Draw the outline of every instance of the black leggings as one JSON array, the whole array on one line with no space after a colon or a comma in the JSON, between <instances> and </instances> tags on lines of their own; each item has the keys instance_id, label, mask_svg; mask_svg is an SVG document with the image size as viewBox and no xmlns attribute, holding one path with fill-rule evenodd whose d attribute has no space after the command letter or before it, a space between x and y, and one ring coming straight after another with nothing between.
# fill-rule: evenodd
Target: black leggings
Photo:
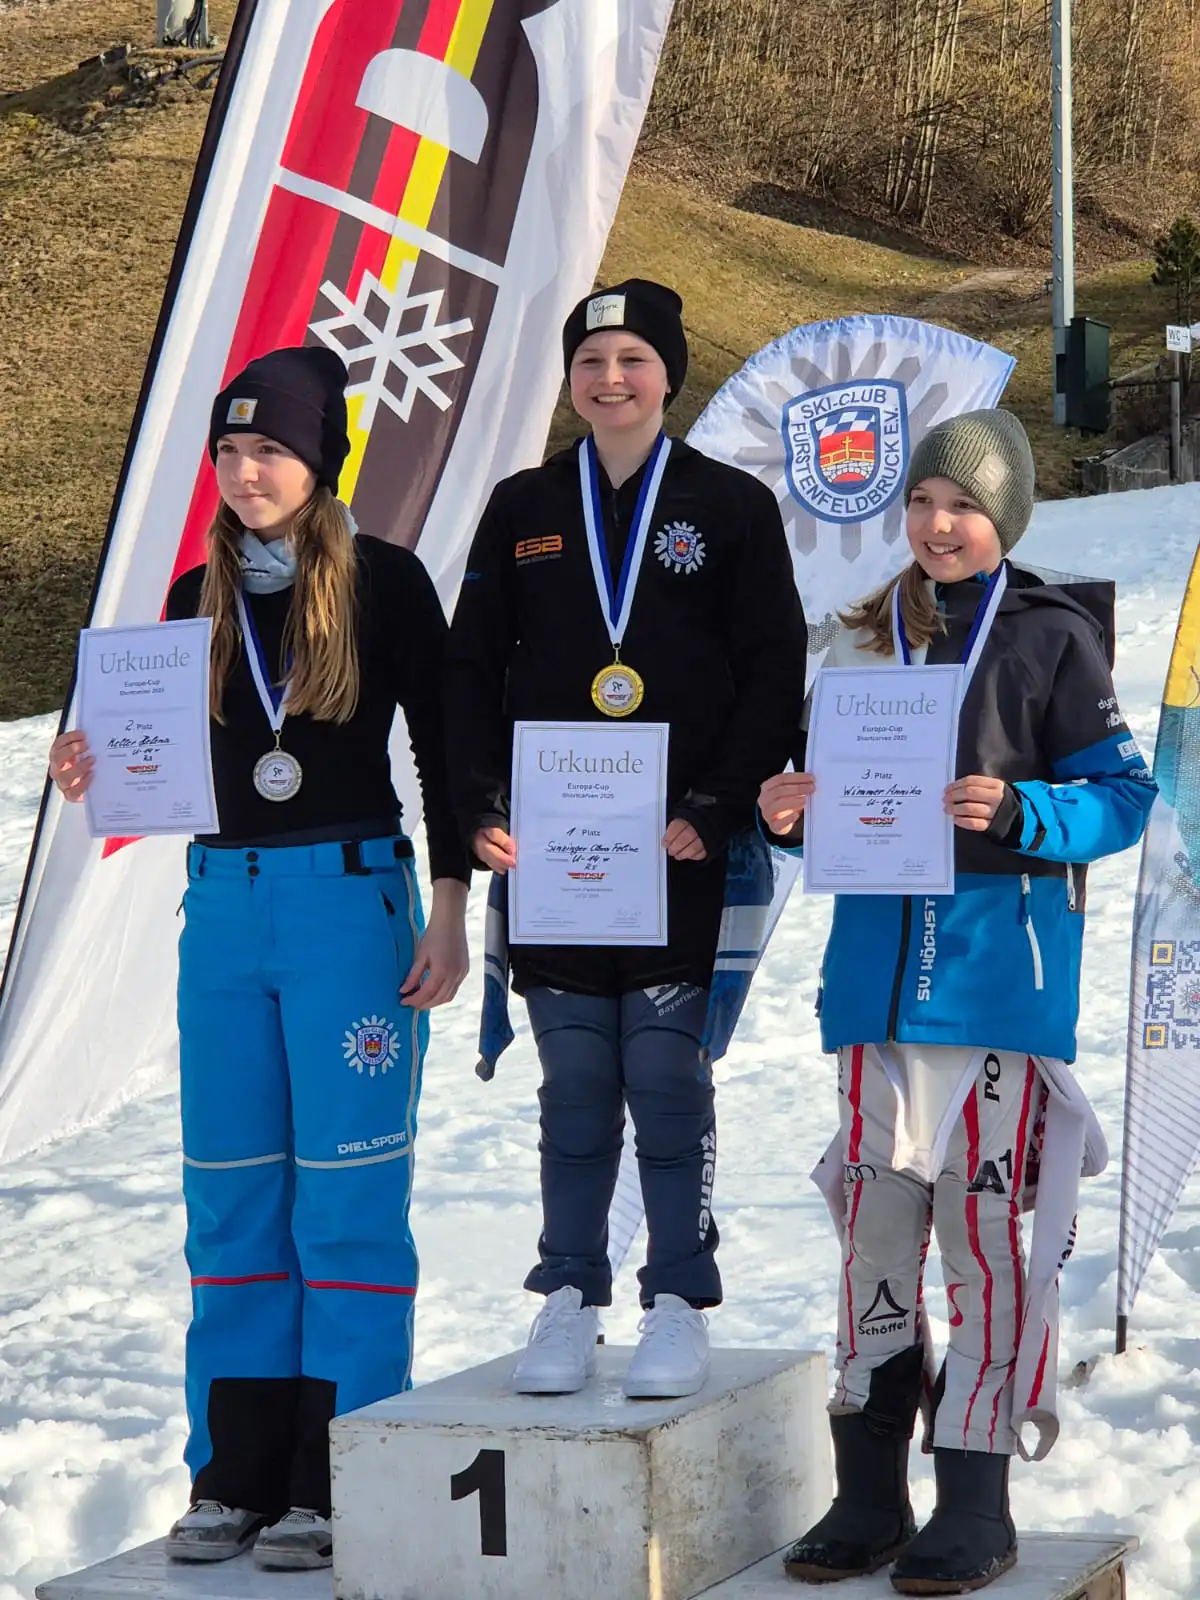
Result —
<instances>
[{"instance_id":1,"label":"black leggings","mask_svg":"<svg viewBox=\"0 0 1200 1600\"><path fill-rule=\"evenodd\" d=\"M540 1091L543 1224L538 1263L525 1280L527 1289L547 1294L567 1285L580 1289L585 1305L611 1304L611 1271L608 1258L608 1214L620 1166L626 1104L632 1117L648 1234L647 1262L638 1274L643 1305L651 1304L658 1293L671 1293L701 1308L721 1303L721 1282L714 1255L720 1238L711 1211L716 1152L714 1097L710 1064L701 1057L700 1044L708 1003L708 990L677 983L606 998L533 988L524 996L544 1072Z\"/></svg>"}]
</instances>

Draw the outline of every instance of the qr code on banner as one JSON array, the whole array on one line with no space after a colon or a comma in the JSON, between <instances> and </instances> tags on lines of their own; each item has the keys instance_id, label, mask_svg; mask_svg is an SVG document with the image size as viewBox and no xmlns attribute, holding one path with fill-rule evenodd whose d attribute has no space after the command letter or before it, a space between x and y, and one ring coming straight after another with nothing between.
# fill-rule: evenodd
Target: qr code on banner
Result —
<instances>
[{"instance_id":1,"label":"qr code on banner","mask_svg":"<svg viewBox=\"0 0 1200 1600\"><path fill-rule=\"evenodd\" d=\"M1153 942L1150 952L1150 968L1146 978L1143 1042L1145 1048L1200 1049L1200 940L1169 940Z\"/></svg>"}]
</instances>

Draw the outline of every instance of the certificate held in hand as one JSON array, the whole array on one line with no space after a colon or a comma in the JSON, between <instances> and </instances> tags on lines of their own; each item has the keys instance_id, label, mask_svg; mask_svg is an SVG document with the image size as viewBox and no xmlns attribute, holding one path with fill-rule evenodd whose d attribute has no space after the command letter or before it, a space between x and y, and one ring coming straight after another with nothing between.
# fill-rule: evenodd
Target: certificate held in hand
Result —
<instances>
[{"instance_id":1,"label":"certificate held in hand","mask_svg":"<svg viewBox=\"0 0 1200 1600\"><path fill-rule=\"evenodd\" d=\"M830 668L818 673L811 707L807 765L817 782L806 812L804 848L804 890L850 894L952 894L954 890L954 825L944 806L944 792L955 776L958 723L965 675L961 664L916 667Z\"/></svg>"},{"instance_id":2,"label":"certificate held in hand","mask_svg":"<svg viewBox=\"0 0 1200 1600\"><path fill-rule=\"evenodd\" d=\"M95 760L94 778L85 798L88 827L93 837L215 833L219 827L212 774L209 734L209 672L211 621L208 617L125 628L85 629L80 637L78 719Z\"/></svg>"},{"instance_id":3,"label":"certificate held in hand","mask_svg":"<svg viewBox=\"0 0 1200 1600\"><path fill-rule=\"evenodd\" d=\"M666 854L662 842L665 828L668 724L637 723L614 726L527 721L515 725L512 789L512 832L517 844L517 863L508 883L511 944L662 946L668 943Z\"/></svg>"}]
</instances>

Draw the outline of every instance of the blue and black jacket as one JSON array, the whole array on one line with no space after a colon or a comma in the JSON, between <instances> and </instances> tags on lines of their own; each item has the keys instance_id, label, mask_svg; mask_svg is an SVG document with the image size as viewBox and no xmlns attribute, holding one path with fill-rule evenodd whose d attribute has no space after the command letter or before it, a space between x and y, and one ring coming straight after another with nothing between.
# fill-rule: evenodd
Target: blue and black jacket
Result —
<instances>
[{"instance_id":1,"label":"blue and black jacket","mask_svg":"<svg viewBox=\"0 0 1200 1600\"><path fill-rule=\"evenodd\" d=\"M956 773L1000 777L1007 783L1006 797L986 834L956 830L956 893L951 896L838 896L823 965L819 1007L824 1048L894 1041L1021 1051L1071 1061L1075 1058L1087 864L1130 847L1140 840L1157 790L1120 710L1112 681L1114 588L1110 583L1072 580L1050 583L1009 563L1008 586L963 704ZM928 647L927 664L959 661L984 587L968 580L938 592L947 628ZM842 632L826 664L885 664L887 658L864 652L869 635Z\"/></svg>"}]
</instances>

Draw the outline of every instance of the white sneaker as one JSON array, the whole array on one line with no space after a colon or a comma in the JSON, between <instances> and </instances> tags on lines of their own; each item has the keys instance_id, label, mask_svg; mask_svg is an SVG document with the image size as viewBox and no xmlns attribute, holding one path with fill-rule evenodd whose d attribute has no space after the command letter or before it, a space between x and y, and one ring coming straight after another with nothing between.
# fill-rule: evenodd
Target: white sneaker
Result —
<instances>
[{"instance_id":1,"label":"white sneaker","mask_svg":"<svg viewBox=\"0 0 1200 1600\"><path fill-rule=\"evenodd\" d=\"M308 1509L293 1507L273 1526L261 1530L254 1547L254 1560L259 1567L274 1570L303 1570L328 1567L332 1564L332 1535L330 1519Z\"/></svg>"},{"instance_id":2,"label":"white sneaker","mask_svg":"<svg viewBox=\"0 0 1200 1600\"><path fill-rule=\"evenodd\" d=\"M707 1381L709 1370L708 1318L682 1299L671 1294L659 1294L639 1323L640 1341L631 1360L624 1382L624 1394L630 1398L678 1398L697 1393Z\"/></svg>"},{"instance_id":3,"label":"white sneaker","mask_svg":"<svg viewBox=\"0 0 1200 1600\"><path fill-rule=\"evenodd\" d=\"M595 1351L599 1327L598 1308L582 1306L582 1294L577 1288L566 1286L548 1296L543 1308L533 1322L527 1347L514 1368L512 1380L516 1392L528 1394L561 1394L578 1392L595 1372Z\"/></svg>"},{"instance_id":4,"label":"white sneaker","mask_svg":"<svg viewBox=\"0 0 1200 1600\"><path fill-rule=\"evenodd\" d=\"M166 1540L166 1553L171 1559L194 1562L212 1562L228 1560L250 1548L258 1531L264 1526L266 1519L257 1512L227 1506L214 1500L199 1500L172 1526Z\"/></svg>"}]
</instances>

